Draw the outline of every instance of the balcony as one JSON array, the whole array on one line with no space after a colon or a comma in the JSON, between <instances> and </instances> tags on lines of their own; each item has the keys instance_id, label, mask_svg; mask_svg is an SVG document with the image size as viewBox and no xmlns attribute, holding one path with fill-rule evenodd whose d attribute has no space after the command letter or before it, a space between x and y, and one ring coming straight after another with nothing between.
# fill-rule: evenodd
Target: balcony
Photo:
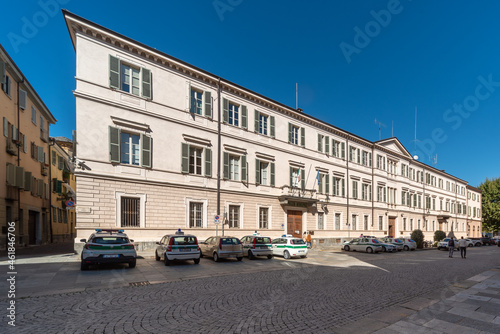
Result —
<instances>
[{"instance_id":1,"label":"balcony","mask_svg":"<svg viewBox=\"0 0 500 334\"><path fill-rule=\"evenodd\" d=\"M18 148L16 144L10 139L12 138L7 138L7 142L6 149L7 153L11 154L12 155L17 156L18 154Z\"/></svg>"},{"instance_id":2,"label":"balcony","mask_svg":"<svg viewBox=\"0 0 500 334\"><path fill-rule=\"evenodd\" d=\"M282 187L281 186L282 192L281 196L279 196L280 204L283 205L302 206L306 207L314 204L318 202L317 193L316 189L302 189L298 187L294 187L286 185Z\"/></svg>"}]
</instances>

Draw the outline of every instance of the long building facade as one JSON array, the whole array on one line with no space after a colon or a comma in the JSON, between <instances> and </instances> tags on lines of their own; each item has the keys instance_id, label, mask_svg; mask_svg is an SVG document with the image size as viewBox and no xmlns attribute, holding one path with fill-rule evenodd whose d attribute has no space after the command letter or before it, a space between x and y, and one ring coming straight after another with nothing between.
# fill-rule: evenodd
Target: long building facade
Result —
<instances>
[{"instance_id":1,"label":"long building facade","mask_svg":"<svg viewBox=\"0 0 500 334\"><path fill-rule=\"evenodd\" d=\"M240 237L257 231L270 236L311 233L316 243L361 235L392 236L409 236L414 229L421 229L428 241L438 229L458 237L481 233L481 193L464 180L415 160L396 137L372 142L261 95L68 12L63 12L76 53L76 83L77 155L82 167L76 171L77 202L76 240L87 237L94 228L123 228L137 242L147 245L180 228L203 239L218 233ZM215 219L219 213L219 224Z\"/></svg>"}]
</instances>

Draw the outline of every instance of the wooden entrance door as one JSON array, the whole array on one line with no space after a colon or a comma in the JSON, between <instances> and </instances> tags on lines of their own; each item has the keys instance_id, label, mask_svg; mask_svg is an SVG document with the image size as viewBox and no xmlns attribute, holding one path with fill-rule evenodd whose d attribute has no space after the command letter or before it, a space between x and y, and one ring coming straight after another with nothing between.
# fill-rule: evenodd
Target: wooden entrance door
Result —
<instances>
[{"instance_id":1,"label":"wooden entrance door","mask_svg":"<svg viewBox=\"0 0 500 334\"><path fill-rule=\"evenodd\" d=\"M287 234L293 235L295 237L302 238L302 211L287 211Z\"/></svg>"},{"instance_id":2,"label":"wooden entrance door","mask_svg":"<svg viewBox=\"0 0 500 334\"><path fill-rule=\"evenodd\" d=\"M394 238L395 236L395 218L389 218L388 232L388 236L391 238Z\"/></svg>"}]
</instances>

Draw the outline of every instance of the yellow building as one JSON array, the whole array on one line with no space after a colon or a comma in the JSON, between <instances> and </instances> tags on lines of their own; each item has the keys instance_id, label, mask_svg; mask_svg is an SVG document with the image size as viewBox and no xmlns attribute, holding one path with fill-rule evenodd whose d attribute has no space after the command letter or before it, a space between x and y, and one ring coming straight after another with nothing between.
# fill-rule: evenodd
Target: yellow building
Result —
<instances>
[{"instance_id":1,"label":"yellow building","mask_svg":"<svg viewBox=\"0 0 500 334\"><path fill-rule=\"evenodd\" d=\"M57 242L70 241L73 237L75 233L75 210L74 208L76 197L75 191L76 187L72 160L73 146L72 141L64 137L50 137L50 158L51 180L51 220L52 242Z\"/></svg>"},{"instance_id":2,"label":"yellow building","mask_svg":"<svg viewBox=\"0 0 500 334\"><path fill-rule=\"evenodd\" d=\"M0 248L5 249L7 236L9 223L15 222L15 229L16 241L18 246L47 243L51 241L50 227L49 223L50 215L49 140L49 124L55 124L56 120L47 107L20 70L0 44L0 117L3 122L0 155Z\"/></svg>"}]
</instances>

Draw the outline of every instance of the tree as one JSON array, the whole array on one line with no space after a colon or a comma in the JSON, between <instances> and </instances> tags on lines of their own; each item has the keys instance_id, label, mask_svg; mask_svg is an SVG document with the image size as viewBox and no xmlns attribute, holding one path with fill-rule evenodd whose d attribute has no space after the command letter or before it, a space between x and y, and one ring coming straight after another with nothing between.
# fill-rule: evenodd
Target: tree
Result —
<instances>
[{"instance_id":1,"label":"tree","mask_svg":"<svg viewBox=\"0 0 500 334\"><path fill-rule=\"evenodd\" d=\"M440 241L444 239L445 237L446 239L446 234L445 232L440 230L436 230L434 234L434 241L437 242L435 241Z\"/></svg>"},{"instance_id":2,"label":"tree","mask_svg":"<svg viewBox=\"0 0 500 334\"><path fill-rule=\"evenodd\" d=\"M482 214L483 222L482 226L484 231L489 232L500 231L500 178L493 179L491 180L487 178L484 182L480 184L478 188L482 191Z\"/></svg>"},{"instance_id":3,"label":"tree","mask_svg":"<svg viewBox=\"0 0 500 334\"><path fill-rule=\"evenodd\" d=\"M418 229L417 229L413 231L411 235L411 239L415 241L417 245L417 248L423 248L423 246L424 236L422 231Z\"/></svg>"}]
</instances>

